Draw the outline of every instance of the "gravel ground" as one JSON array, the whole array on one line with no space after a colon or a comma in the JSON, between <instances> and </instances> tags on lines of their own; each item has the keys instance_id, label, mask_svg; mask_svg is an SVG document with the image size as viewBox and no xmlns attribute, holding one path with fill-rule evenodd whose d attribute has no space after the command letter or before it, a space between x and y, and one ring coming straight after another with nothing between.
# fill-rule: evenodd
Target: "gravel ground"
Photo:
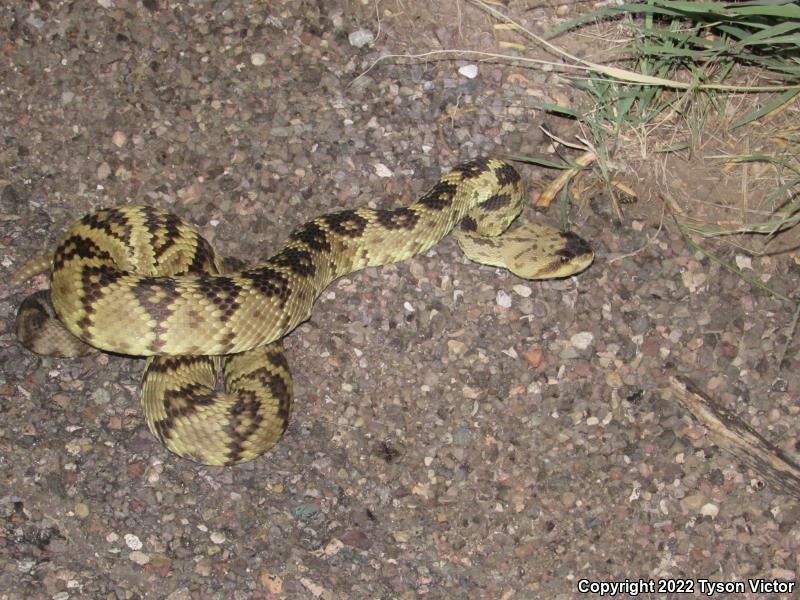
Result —
<instances>
[{"instance_id":1,"label":"gravel ground","mask_svg":"<svg viewBox=\"0 0 800 600\"><path fill-rule=\"evenodd\" d=\"M24 294L47 283L41 276L20 291L0 283L0 414L0 558L0 598L463 598L580 598L579 581L649 580L671 585L700 581L797 580L800 564L800 506L716 447L669 394L668 377L687 376L792 456L798 456L798 351L788 336L792 315L785 305L691 251L668 224L660 227L661 206L644 202L624 207L625 222L617 221L606 199L599 195L570 214L574 228L596 248L597 262L585 273L569 280L533 283L466 261L449 238L422 257L343 278L321 296L312 318L286 339L296 384L295 416L282 443L258 461L231 468L202 467L169 454L146 430L137 403L141 361L100 354L73 361L37 357L21 349L13 334L14 312ZM409 202L456 162L476 155L547 153L534 103L570 93L552 74L481 63L474 79L457 72L464 63L383 64L352 82L381 53L413 50L414 31L445 45L459 45L455 14L439 21L400 3L386 5L376 45L355 48L347 35L363 27L377 32L373 6L345 2L211 2L41 0L2 6L0 233L3 276L54 243L60 231L86 211L105 205L147 203L168 208L195 224L223 253L255 260L269 255L291 228L325 211L364 204L385 208ZM746 270L791 295L797 278L784 258L742 258ZM523 167L529 189L541 189L546 173ZM519 12L530 23L549 15L539 9ZM491 47L495 41L478 32L473 42ZM686 597L656 591L640 597ZM746 593L727 597L789 597Z\"/></svg>"}]
</instances>

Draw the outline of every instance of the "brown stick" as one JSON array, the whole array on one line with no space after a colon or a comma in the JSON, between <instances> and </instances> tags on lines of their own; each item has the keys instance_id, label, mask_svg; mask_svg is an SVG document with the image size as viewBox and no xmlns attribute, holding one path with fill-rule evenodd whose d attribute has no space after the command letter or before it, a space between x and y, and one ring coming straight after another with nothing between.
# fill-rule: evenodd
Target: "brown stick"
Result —
<instances>
[{"instance_id":1,"label":"brown stick","mask_svg":"<svg viewBox=\"0 0 800 600\"><path fill-rule=\"evenodd\" d=\"M670 381L672 389L680 403L701 423L706 427L714 443L731 454L757 472L765 480L776 486L783 493L800 499L800 466L789 457L779 448L764 438L732 412L701 392L694 383L685 378L671 377Z\"/></svg>"}]
</instances>

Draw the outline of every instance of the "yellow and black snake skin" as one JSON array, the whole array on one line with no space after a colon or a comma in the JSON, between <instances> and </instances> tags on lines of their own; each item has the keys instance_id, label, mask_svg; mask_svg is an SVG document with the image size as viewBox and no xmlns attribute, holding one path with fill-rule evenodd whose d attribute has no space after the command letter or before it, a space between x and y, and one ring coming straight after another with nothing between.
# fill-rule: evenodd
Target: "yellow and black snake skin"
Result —
<instances>
[{"instance_id":1,"label":"yellow and black snake skin","mask_svg":"<svg viewBox=\"0 0 800 600\"><path fill-rule=\"evenodd\" d=\"M578 236L537 223L500 236L523 209L524 197L519 173L506 161L481 158L455 167L412 205L388 210L361 208L322 215L293 230L278 252L258 266L230 271L196 229L171 213L147 206L111 208L90 213L67 229L52 256L32 261L20 268L11 283L19 283L51 265L51 289L26 298L17 314L17 334L23 345L39 353L76 356L95 349L148 358L142 382L142 406L150 430L175 454L206 464L221 465L251 461L274 445L284 432L291 413L291 378L279 340L310 316L315 299L337 277L365 268L403 260L427 250L452 231L467 257L479 263L505 267L523 278L538 279L568 276L585 269L593 259L591 247ZM217 391L217 374L224 380L224 391Z\"/></svg>"}]
</instances>

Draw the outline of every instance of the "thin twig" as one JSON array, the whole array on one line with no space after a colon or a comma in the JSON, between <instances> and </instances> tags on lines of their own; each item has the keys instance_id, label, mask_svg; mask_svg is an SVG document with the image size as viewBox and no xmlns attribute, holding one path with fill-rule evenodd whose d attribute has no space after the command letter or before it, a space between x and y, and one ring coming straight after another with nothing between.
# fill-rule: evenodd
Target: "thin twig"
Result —
<instances>
[{"instance_id":1,"label":"thin twig","mask_svg":"<svg viewBox=\"0 0 800 600\"><path fill-rule=\"evenodd\" d=\"M671 389L677 399L696 419L706 427L715 444L733 455L755 471L765 480L773 484L780 492L800 498L800 466L789 457L779 448L767 440L739 418L736 414L721 405L710 397L702 393L694 383L683 377L670 377Z\"/></svg>"},{"instance_id":2,"label":"thin twig","mask_svg":"<svg viewBox=\"0 0 800 600\"><path fill-rule=\"evenodd\" d=\"M586 61L581 64L571 64L559 62L505 54L463 49L444 49L415 54L392 54L380 56L348 85L352 85L365 76L380 63L388 61L434 59L449 60L465 57L482 57L487 62L492 61L527 64L546 65L562 70L571 70L587 72L598 72L622 81L642 85L652 85L678 89L695 90L720 90L739 93L784 91L788 89L800 89L800 85L796 86L731 86L720 84L712 84L686 83L645 75L615 67L606 66Z\"/></svg>"}]
</instances>

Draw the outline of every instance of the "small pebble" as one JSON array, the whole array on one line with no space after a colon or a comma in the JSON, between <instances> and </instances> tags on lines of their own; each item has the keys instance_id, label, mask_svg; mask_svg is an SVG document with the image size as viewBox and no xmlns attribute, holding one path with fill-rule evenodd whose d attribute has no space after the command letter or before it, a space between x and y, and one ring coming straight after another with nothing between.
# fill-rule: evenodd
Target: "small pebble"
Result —
<instances>
[{"instance_id":1,"label":"small pebble","mask_svg":"<svg viewBox=\"0 0 800 600\"><path fill-rule=\"evenodd\" d=\"M472 64L462 66L458 70L459 74L469 79L473 79L477 76L478 72L478 66Z\"/></svg>"},{"instance_id":2,"label":"small pebble","mask_svg":"<svg viewBox=\"0 0 800 600\"><path fill-rule=\"evenodd\" d=\"M277 575L264 571L259 577L260 584L273 594L279 594L283 592L282 579Z\"/></svg>"},{"instance_id":3,"label":"small pebble","mask_svg":"<svg viewBox=\"0 0 800 600\"><path fill-rule=\"evenodd\" d=\"M109 390L105 388L101 387L94 390L90 395L93 402L98 405L104 405L109 403L111 396Z\"/></svg>"},{"instance_id":4,"label":"small pebble","mask_svg":"<svg viewBox=\"0 0 800 600\"><path fill-rule=\"evenodd\" d=\"M220 532L211 532L210 537L211 541L216 544L221 544L225 542L226 541L226 537L224 533Z\"/></svg>"},{"instance_id":5,"label":"small pebble","mask_svg":"<svg viewBox=\"0 0 800 600\"><path fill-rule=\"evenodd\" d=\"M394 540L399 543L407 543L410 538L409 532L403 530L393 531L392 533Z\"/></svg>"},{"instance_id":6,"label":"small pebble","mask_svg":"<svg viewBox=\"0 0 800 600\"><path fill-rule=\"evenodd\" d=\"M33 560L24 559L22 560L18 560L16 566L16 570L22 573L26 573L30 571L35 567L37 563Z\"/></svg>"},{"instance_id":7,"label":"small pebble","mask_svg":"<svg viewBox=\"0 0 800 600\"><path fill-rule=\"evenodd\" d=\"M358 48L364 47L365 45L370 44L374 41L375 37L371 31L364 29L360 29L350 33L348 36L348 40L351 46Z\"/></svg>"},{"instance_id":8,"label":"small pebble","mask_svg":"<svg viewBox=\"0 0 800 600\"><path fill-rule=\"evenodd\" d=\"M696 493L684 497L681 501L681 505L686 512L694 513L700 511L700 510L706 502L706 497L702 494Z\"/></svg>"},{"instance_id":9,"label":"small pebble","mask_svg":"<svg viewBox=\"0 0 800 600\"><path fill-rule=\"evenodd\" d=\"M308 520L316 516L320 512L321 508L317 503L305 503L297 506L291 509L291 513L294 518L298 520Z\"/></svg>"},{"instance_id":10,"label":"small pebble","mask_svg":"<svg viewBox=\"0 0 800 600\"><path fill-rule=\"evenodd\" d=\"M143 546L141 541L136 535L128 533L129 534L125 534L124 538L126 546L132 550L140 550Z\"/></svg>"},{"instance_id":11,"label":"small pebble","mask_svg":"<svg viewBox=\"0 0 800 600\"><path fill-rule=\"evenodd\" d=\"M112 136L112 142L115 146L120 147L124 146L127 140L127 136L124 132L117 130Z\"/></svg>"},{"instance_id":12,"label":"small pebble","mask_svg":"<svg viewBox=\"0 0 800 600\"><path fill-rule=\"evenodd\" d=\"M456 446L465 447L469 444L472 439L472 433L469 428L465 427L458 428L453 436L453 442Z\"/></svg>"},{"instance_id":13,"label":"small pebble","mask_svg":"<svg viewBox=\"0 0 800 600\"><path fill-rule=\"evenodd\" d=\"M531 367L536 368L540 365L542 360L543 354L543 350L540 348L534 348L533 350L526 352L521 353L525 359Z\"/></svg>"},{"instance_id":14,"label":"small pebble","mask_svg":"<svg viewBox=\"0 0 800 600\"><path fill-rule=\"evenodd\" d=\"M144 552L138 551L134 551L129 554L130 560L140 565L144 565L150 562L150 556Z\"/></svg>"},{"instance_id":15,"label":"small pebble","mask_svg":"<svg viewBox=\"0 0 800 600\"><path fill-rule=\"evenodd\" d=\"M211 560L205 558L198 561L195 566L194 572L202 577L207 577L211 574L213 566Z\"/></svg>"},{"instance_id":16,"label":"small pebble","mask_svg":"<svg viewBox=\"0 0 800 600\"><path fill-rule=\"evenodd\" d=\"M528 298L532 294L532 290L529 286L518 284L513 286L513 291L518 295L524 298Z\"/></svg>"},{"instance_id":17,"label":"small pebble","mask_svg":"<svg viewBox=\"0 0 800 600\"><path fill-rule=\"evenodd\" d=\"M251 54L250 59L252 66L263 66L266 62L266 55L260 52L256 52Z\"/></svg>"},{"instance_id":18,"label":"small pebble","mask_svg":"<svg viewBox=\"0 0 800 600\"><path fill-rule=\"evenodd\" d=\"M372 541L362 530L352 529L344 532L341 537L342 544L362 550L368 550L373 545Z\"/></svg>"},{"instance_id":19,"label":"small pebble","mask_svg":"<svg viewBox=\"0 0 800 600\"><path fill-rule=\"evenodd\" d=\"M466 344L460 341L456 340L448 340L447 344L449 352L454 355L458 356L462 355L466 352L467 348Z\"/></svg>"},{"instance_id":20,"label":"small pebble","mask_svg":"<svg viewBox=\"0 0 800 600\"><path fill-rule=\"evenodd\" d=\"M344 546L344 543L340 540L336 538L332 538L327 544L323 550L323 554L327 557L331 557L337 555L341 550Z\"/></svg>"},{"instance_id":21,"label":"small pebble","mask_svg":"<svg viewBox=\"0 0 800 600\"><path fill-rule=\"evenodd\" d=\"M579 350L585 350L592 344L594 337L591 332L579 332L570 337L570 341L571 345L575 348Z\"/></svg>"},{"instance_id":22,"label":"small pebble","mask_svg":"<svg viewBox=\"0 0 800 600\"><path fill-rule=\"evenodd\" d=\"M512 300L509 294L508 294L503 290L498 290L496 297L496 303L500 306L504 308L509 308L512 304Z\"/></svg>"},{"instance_id":23,"label":"small pebble","mask_svg":"<svg viewBox=\"0 0 800 600\"><path fill-rule=\"evenodd\" d=\"M375 166L375 174L382 178L388 178L393 176L393 172L383 163L376 163Z\"/></svg>"}]
</instances>

